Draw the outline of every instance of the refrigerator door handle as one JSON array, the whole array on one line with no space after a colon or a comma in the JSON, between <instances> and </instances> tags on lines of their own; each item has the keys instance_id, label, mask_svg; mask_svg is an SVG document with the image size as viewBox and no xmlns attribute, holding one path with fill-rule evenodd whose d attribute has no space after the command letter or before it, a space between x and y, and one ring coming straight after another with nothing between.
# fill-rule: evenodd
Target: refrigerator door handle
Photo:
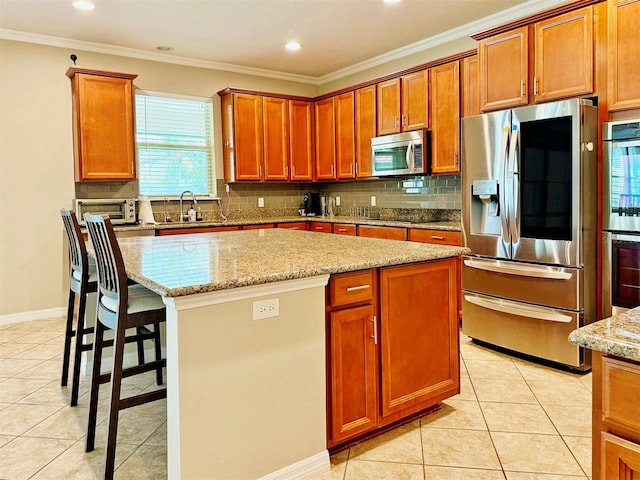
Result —
<instances>
[{"instance_id":1,"label":"refrigerator door handle","mask_svg":"<svg viewBox=\"0 0 640 480\"><path fill-rule=\"evenodd\" d=\"M561 323L568 323L572 321L572 317L549 309L527 305L520 304L506 300L501 300L486 298L482 298L469 295L465 295L465 300L478 306L492 310L517 316Z\"/></svg>"},{"instance_id":2,"label":"refrigerator door handle","mask_svg":"<svg viewBox=\"0 0 640 480\"><path fill-rule=\"evenodd\" d=\"M502 168L501 170L504 174L501 180L501 184L498 188L499 202L499 211L501 222L501 227L502 239L505 245L508 245L511 241L509 234L508 223L509 225L507 202L508 193L506 190L506 168ZM505 125L503 132L503 138L502 147L500 151L501 160L506 161L508 153L509 135L509 127Z\"/></svg>"},{"instance_id":3,"label":"refrigerator door handle","mask_svg":"<svg viewBox=\"0 0 640 480\"><path fill-rule=\"evenodd\" d=\"M519 138L519 125L514 125L512 128L509 149L507 172L508 183L510 186L510 190L508 206L509 210L509 225L511 240L512 244L516 245L520 242L518 227L519 223L517 213L519 186L519 182L517 162L516 156Z\"/></svg>"},{"instance_id":4,"label":"refrigerator door handle","mask_svg":"<svg viewBox=\"0 0 640 480\"><path fill-rule=\"evenodd\" d=\"M486 262L481 260L465 259L463 264L468 267L492 272L531 277L546 279L567 280L571 279L574 274L564 271L550 270L550 267L538 267L519 265L496 264L495 262Z\"/></svg>"}]
</instances>

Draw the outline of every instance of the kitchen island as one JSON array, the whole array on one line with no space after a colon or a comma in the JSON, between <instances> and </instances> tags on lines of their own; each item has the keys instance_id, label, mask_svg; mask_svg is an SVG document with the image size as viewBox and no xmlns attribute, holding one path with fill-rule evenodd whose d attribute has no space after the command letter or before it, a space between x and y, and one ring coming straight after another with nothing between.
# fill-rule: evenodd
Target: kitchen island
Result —
<instances>
[{"instance_id":1,"label":"kitchen island","mask_svg":"<svg viewBox=\"0 0 640 480\"><path fill-rule=\"evenodd\" d=\"M593 394L592 409L592 471L594 480L612 480L637 478L640 474L640 306L627 312L593 323L571 332L568 341L593 350L592 367Z\"/></svg>"},{"instance_id":2,"label":"kitchen island","mask_svg":"<svg viewBox=\"0 0 640 480\"><path fill-rule=\"evenodd\" d=\"M466 252L465 248L277 229L269 229L178 236L121 238L119 242L129 277L163 296L167 309L166 342L167 370L167 446L169 479L198 479L312 478L329 469L326 416L327 408L325 307L326 299L325 287L334 274L448 259ZM455 294L449 287L456 284L454 275L446 291L455 313Z\"/></svg>"}]
</instances>

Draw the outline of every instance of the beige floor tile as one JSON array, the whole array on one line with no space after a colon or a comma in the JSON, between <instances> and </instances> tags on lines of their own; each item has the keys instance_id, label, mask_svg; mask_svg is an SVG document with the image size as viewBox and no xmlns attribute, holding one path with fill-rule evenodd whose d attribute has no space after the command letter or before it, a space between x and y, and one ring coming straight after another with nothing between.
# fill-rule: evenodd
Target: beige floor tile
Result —
<instances>
[{"instance_id":1,"label":"beige floor tile","mask_svg":"<svg viewBox=\"0 0 640 480\"><path fill-rule=\"evenodd\" d=\"M0 383L0 402L7 403L15 403L37 391L49 383L47 380L14 378L10 378Z\"/></svg>"},{"instance_id":2,"label":"beige floor tile","mask_svg":"<svg viewBox=\"0 0 640 480\"><path fill-rule=\"evenodd\" d=\"M15 436L5 435L0 435L0 447L1 447L16 438Z\"/></svg>"},{"instance_id":3,"label":"beige floor tile","mask_svg":"<svg viewBox=\"0 0 640 480\"><path fill-rule=\"evenodd\" d=\"M30 369L35 367L43 362L42 360L24 359L15 359L12 358L0 360L0 378L9 378L14 377Z\"/></svg>"},{"instance_id":4,"label":"beige floor tile","mask_svg":"<svg viewBox=\"0 0 640 480\"><path fill-rule=\"evenodd\" d=\"M585 374L579 373L574 373L538 364L524 360L516 359L514 362L520 372L526 381L559 382L565 383L570 382L580 382L581 378L585 376Z\"/></svg>"},{"instance_id":5,"label":"beige floor tile","mask_svg":"<svg viewBox=\"0 0 640 480\"><path fill-rule=\"evenodd\" d=\"M4 330L0 330L0 342L5 343L3 342L22 343L33 343L37 344L42 342L37 341L27 342L20 340L24 337L30 333L28 331L13 329L8 329Z\"/></svg>"},{"instance_id":6,"label":"beige floor tile","mask_svg":"<svg viewBox=\"0 0 640 480\"><path fill-rule=\"evenodd\" d=\"M6 403L0 403L0 410L4 409L5 408L6 408L12 404Z\"/></svg>"},{"instance_id":7,"label":"beige floor tile","mask_svg":"<svg viewBox=\"0 0 640 480\"><path fill-rule=\"evenodd\" d=\"M512 361L508 360L494 361L496 360L466 360L465 362L470 378L475 379L482 378L504 380L523 380L522 376Z\"/></svg>"},{"instance_id":8,"label":"beige floor tile","mask_svg":"<svg viewBox=\"0 0 640 480\"><path fill-rule=\"evenodd\" d=\"M119 480L161 480L167 478L167 459L166 448L154 446L146 446L141 446L128 458L124 462L116 471L116 478Z\"/></svg>"},{"instance_id":9,"label":"beige floor tile","mask_svg":"<svg viewBox=\"0 0 640 480\"><path fill-rule=\"evenodd\" d=\"M420 428L401 426L391 431L364 442L355 445L350 448L349 459L391 462L422 464L422 449Z\"/></svg>"},{"instance_id":10,"label":"beige floor tile","mask_svg":"<svg viewBox=\"0 0 640 480\"><path fill-rule=\"evenodd\" d=\"M592 476L592 442L591 437L582 437L562 436L565 442L587 476Z\"/></svg>"},{"instance_id":11,"label":"beige floor tile","mask_svg":"<svg viewBox=\"0 0 640 480\"><path fill-rule=\"evenodd\" d=\"M529 386L538 400L540 404L544 405L567 406L573 406L577 405L590 406L592 395L590 391L580 382L552 382L528 381Z\"/></svg>"},{"instance_id":12,"label":"beige floor tile","mask_svg":"<svg viewBox=\"0 0 640 480\"><path fill-rule=\"evenodd\" d=\"M61 372L61 363L57 360L46 360L33 367L25 370L15 376L22 378L32 378L52 380L60 378Z\"/></svg>"},{"instance_id":13,"label":"beige floor tile","mask_svg":"<svg viewBox=\"0 0 640 480\"><path fill-rule=\"evenodd\" d=\"M131 444L140 445L152 436L166 420L166 416L161 416L153 414L140 413L139 407L134 407L120 412L118 426L118 433L117 442ZM96 437L95 444L103 446L106 442L108 422L106 416L108 411L104 411L105 418L98 423L96 427Z\"/></svg>"},{"instance_id":14,"label":"beige floor tile","mask_svg":"<svg viewBox=\"0 0 640 480\"><path fill-rule=\"evenodd\" d=\"M144 445L149 446L160 446L166 448L167 442L167 425L165 421L144 443Z\"/></svg>"},{"instance_id":15,"label":"beige floor tile","mask_svg":"<svg viewBox=\"0 0 640 480\"><path fill-rule=\"evenodd\" d=\"M23 335L17 338L16 341L19 343L32 343L39 344L47 342L57 338L62 337L60 332L49 331L39 330L32 332L23 332Z\"/></svg>"},{"instance_id":16,"label":"beige floor tile","mask_svg":"<svg viewBox=\"0 0 640 480\"><path fill-rule=\"evenodd\" d=\"M387 480L391 479L398 480L424 480L423 465L379 462L358 460L350 460L347 465L344 480Z\"/></svg>"},{"instance_id":17,"label":"beige floor tile","mask_svg":"<svg viewBox=\"0 0 640 480\"><path fill-rule=\"evenodd\" d=\"M500 469L500 463L488 432L484 431L471 430L430 428L422 427L424 465L462 467L480 469L490 469L495 470Z\"/></svg>"},{"instance_id":18,"label":"beige floor tile","mask_svg":"<svg viewBox=\"0 0 640 480\"><path fill-rule=\"evenodd\" d=\"M12 358L32 359L48 360L59 357L64 346L43 343L24 350L14 355ZM60 362L60 372L62 367Z\"/></svg>"},{"instance_id":19,"label":"beige floor tile","mask_svg":"<svg viewBox=\"0 0 640 480\"><path fill-rule=\"evenodd\" d=\"M24 436L77 440L85 436L87 428L88 409L80 408L64 408L56 412L26 432L25 431Z\"/></svg>"},{"instance_id":20,"label":"beige floor tile","mask_svg":"<svg viewBox=\"0 0 640 480\"><path fill-rule=\"evenodd\" d=\"M504 475L501 470L485 470L460 468L425 466L425 480L499 480L504 480Z\"/></svg>"},{"instance_id":21,"label":"beige floor tile","mask_svg":"<svg viewBox=\"0 0 640 480\"><path fill-rule=\"evenodd\" d=\"M344 456L340 456L332 455L330 459L331 463L330 467L330 471L325 473L314 479L315 480L343 480L345 473L347 465L348 450L339 453L346 455Z\"/></svg>"},{"instance_id":22,"label":"beige floor tile","mask_svg":"<svg viewBox=\"0 0 640 480\"><path fill-rule=\"evenodd\" d=\"M29 405L12 404L8 407L0 411L0 434L9 435L21 435L59 410L61 407L53 406Z\"/></svg>"},{"instance_id":23,"label":"beige floor tile","mask_svg":"<svg viewBox=\"0 0 640 480\"><path fill-rule=\"evenodd\" d=\"M84 451L85 447L85 440L79 440L48 464L34 476L29 480L51 480L56 479L79 480L98 480L102 478L104 462L104 449L100 446L96 446L95 450L88 453ZM138 447L136 445L118 444L116 450L116 457L115 462L116 468L122 464ZM117 475L116 480L121 480Z\"/></svg>"},{"instance_id":24,"label":"beige floor tile","mask_svg":"<svg viewBox=\"0 0 640 480\"><path fill-rule=\"evenodd\" d=\"M543 407L560 434L564 436L576 436L591 437L592 433L591 428L592 422L591 411L591 407L579 406L552 406L544 405Z\"/></svg>"},{"instance_id":25,"label":"beige floor tile","mask_svg":"<svg viewBox=\"0 0 640 480\"><path fill-rule=\"evenodd\" d=\"M524 403L533 404L539 403L527 383L523 380L506 380L479 378L474 377L472 381L476 395L479 401L492 402Z\"/></svg>"},{"instance_id":26,"label":"beige floor tile","mask_svg":"<svg viewBox=\"0 0 640 480\"><path fill-rule=\"evenodd\" d=\"M508 480L586 480L587 477L581 476L555 475L551 474L525 473L527 472L505 472L506 478Z\"/></svg>"},{"instance_id":27,"label":"beige floor tile","mask_svg":"<svg viewBox=\"0 0 640 480\"><path fill-rule=\"evenodd\" d=\"M43 438L37 438L19 437L3 446L0 450L0 478L5 479L17 480L28 479L42 468L72 445L74 441Z\"/></svg>"},{"instance_id":28,"label":"beige floor tile","mask_svg":"<svg viewBox=\"0 0 640 480\"><path fill-rule=\"evenodd\" d=\"M490 431L553 434L557 433L555 428L540 405L528 404L504 403L481 402L480 405Z\"/></svg>"},{"instance_id":29,"label":"beige floor tile","mask_svg":"<svg viewBox=\"0 0 640 480\"><path fill-rule=\"evenodd\" d=\"M29 344L25 344L10 342L6 342L4 343L0 343L0 359L5 359L10 358L26 350L32 349L35 345Z\"/></svg>"},{"instance_id":30,"label":"beige floor tile","mask_svg":"<svg viewBox=\"0 0 640 480\"><path fill-rule=\"evenodd\" d=\"M30 404L68 406L70 404L71 388L70 384L71 380L69 380L69 385L66 387L60 387L60 379L45 381L47 383L43 387L18 401L17 403ZM81 382L79 386L79 395L82 395L88 391L88 384Z\"/></svg>"},{"instance_id":31,"label":"beige floor tile","mask_svg":"<svg viewBox=\"0 0 640 480\"><path fill-rule=\"evenodd\" d=\"M449 399L453 400L478 401L472 383L468 377L460 377L460 390L461 390L460 394L454 396Z\"/></svg>"},{"instance_id":32,"label":"beige floor tile","mask_svg":"<svg viewBox=\"0 0 640 480\"><path fill-rule=\"evenodd\" d=\"M559 435L546 435L519 433L490 432L500 459L504 471L512 471L572 475L583 475L582 470Z\"/></svg>"},{"instance_id":33,"label":"beige floor tile","mask_svg":"<svg viewBox=\"0 0 640 480\"><path fill-rule=\"evenodd\" d=\"M420 418L422 427L437 428L457 428L477 430L488 430L481 411L478 402L474 401L448 399L440 403L441 408Z\"/></svg>"},{"instance_id":34,"label":"beige floor tile","mask_svg":"<svg viewBox=\"0 0 640 480\"><path fill-rule=\"evenodd\" d=\"M591 393L593 389L592 380L592 372L580 377L580 381Z\"/></svg>"},{"instance_id":35,"label":"beige floor tile","mask_svg":"<svg viewBox=\"0 0 640 480\"><path fill-rule=\"evenodd\" d=\"M460 347L462 357L466 360L474 360L505 361L512 361L513 357L499 351L480 345L473 343L469 343Z\"/></svg>"}]
</instances>

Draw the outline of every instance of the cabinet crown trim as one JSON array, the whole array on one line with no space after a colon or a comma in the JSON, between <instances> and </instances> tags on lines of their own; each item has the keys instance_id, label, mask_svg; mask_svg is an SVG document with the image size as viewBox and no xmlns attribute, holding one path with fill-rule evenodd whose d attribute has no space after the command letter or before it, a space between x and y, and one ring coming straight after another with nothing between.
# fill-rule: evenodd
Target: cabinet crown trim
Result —
<instances>
[{"instance_id":1,"label":"cabinet crown trim","mask_svg":"<svg viewBox=\"0 0 640 480\"><path fill-rule=\"evenodd\" d=\"M80 67L71 67L67 70L66 74L69 78L73 78L77 74L86 74L107 77L120 78L129 80L133 80L139 76L137 74L133 74L91 69Z\"/></svg>"}]
</instances>

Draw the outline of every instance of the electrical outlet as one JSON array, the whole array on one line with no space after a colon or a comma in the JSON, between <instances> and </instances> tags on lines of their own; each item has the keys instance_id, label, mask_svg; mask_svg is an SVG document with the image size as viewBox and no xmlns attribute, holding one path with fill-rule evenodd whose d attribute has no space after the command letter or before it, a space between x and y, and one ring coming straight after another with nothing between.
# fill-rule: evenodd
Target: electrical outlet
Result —
<instances>
[{"instance_id":1,"label":"electrical outlet","mask_svg":"<svg viewBox=\"0 0 640 480\"><path fill-rule=\"evenodd\" d=\"M279 298L274 298L272 299L262 300L253 302L253 319L255 320L279 316Z\"/></svg>"},{"instance_id":2,"label":"electrical outlet","mask_svg":"<svg viewBox=\"0 0 640 480\"><path fill-rule=\"evenodd\" d=\"M336 206L340 206L341 204L340 196L336 196L336 201L335 199L336 205Z\"/></svg>"},{"instance_id":3,"label":"electrical outlet","mask_svg":"<svg viewBox=\"0 0 640 480\"><path fill-rule=\"evenodd\" d=\"M371 206L376 206L376 196L371 196Z\"/></svg>"},{"instance_id":4,"label":"electrical outlet","mask_svg":"<svg viewBox=\"0 0 640 480\"><path fill-rule=\"evenodd\" d=\"M229 184L225 184L225 187L226 193L230 193L230 188Z\"/></svg>"},{"instance_id":5,"label":"electrical outlet","mask_svg":"<svg viewBox=\"0 0 640 480\"><path fill-rule=\"evenodd\" d=\"M264 207L264 198L260 197L259 199L258 197L258 207Z\"/></svg>"}]
</instances>

